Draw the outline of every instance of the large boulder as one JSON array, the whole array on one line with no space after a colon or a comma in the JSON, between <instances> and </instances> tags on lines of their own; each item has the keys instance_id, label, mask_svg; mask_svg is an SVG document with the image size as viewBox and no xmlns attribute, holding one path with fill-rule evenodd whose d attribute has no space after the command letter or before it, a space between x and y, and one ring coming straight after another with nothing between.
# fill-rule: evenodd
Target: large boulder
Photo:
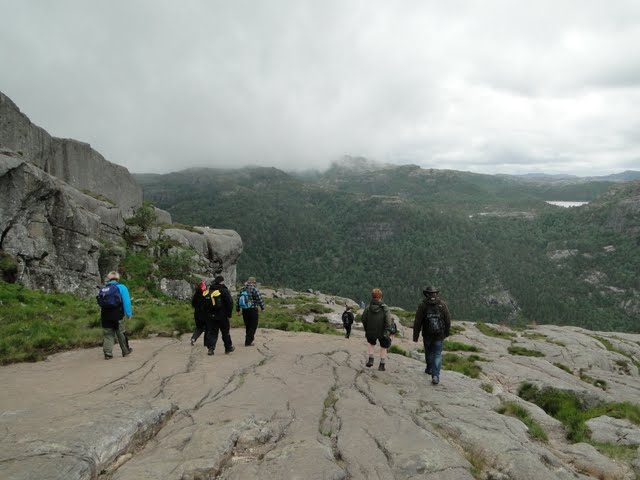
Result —
<instances>
[{"instance_id":1,"label":"large boulder","mask_svg":"<svg viewBox=\"0 0 640 480\"><path fill-rule=\"evenodd\" d=\"M119 206L126 217L130 216L142 205L143 191L126 168L108 161L88 144L74 140L53 137L40 127L33 124L6 95L0 92L0 145L17 152L19 155L51 175L62 180L79 190L102 196Z\"/></svg>"}]
</instances>

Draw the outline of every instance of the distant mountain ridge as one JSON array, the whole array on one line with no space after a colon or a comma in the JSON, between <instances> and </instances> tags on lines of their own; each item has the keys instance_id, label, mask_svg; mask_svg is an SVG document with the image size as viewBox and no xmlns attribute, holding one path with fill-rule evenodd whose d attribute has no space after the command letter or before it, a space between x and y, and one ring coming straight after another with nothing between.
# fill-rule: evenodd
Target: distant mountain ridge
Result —
<instances>
[{"instance_id":1,"label":"distant mountain ridge","mask_svg":"<svg viewBox=\"0 0 640 480\"><path fill-rule=\"evenodd\" d=\"M268 168L245 168L238 170L203 169L156 176L136 175L148 200L169 211L181 223L236 229L246 245L238 264L240 278L252 275L271 285L303 289L312 288L359 300L367 300L371 286L380 286L391 303L412 310L420 300L422 287L427 283L440 286L457 319L497 322L536 322L638 332L636 317L640 311L640 283L635 272L640 271L640 257L636 245L639 220L631 214L639 200L631 182L590 181L570 184L541 184L510 177L421 168L414 165L375 167L365 163L365 169L343 169L338 164L326 171L299 176ZM588 207L565 209L548 205L545 200L592 201Z\"/></svg>"}]
</instances>

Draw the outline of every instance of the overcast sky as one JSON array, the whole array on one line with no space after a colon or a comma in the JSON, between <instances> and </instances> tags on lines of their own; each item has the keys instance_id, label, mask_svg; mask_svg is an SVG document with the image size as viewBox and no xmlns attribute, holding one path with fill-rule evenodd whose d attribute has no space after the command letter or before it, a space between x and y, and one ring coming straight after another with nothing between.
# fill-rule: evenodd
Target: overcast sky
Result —
<instances>
[{"instance_id":1,"label":"overcast sky","mask_svg":"<svg viewBox=\"0 0 640 480\"><path fill-rule=\"evenodd\" d=\"M232 0L222 1L204 0L0 0L0 87L32 121L55 136L87 141L109 160L136 172L172 172L192 166L236 166L247 164L293 169L322 168L344 155L364 156L377 161L489 173L518 173L537 172L600 175L640 168L640 0L437 1L367 0Z\"/></svg>"}]
</instances>

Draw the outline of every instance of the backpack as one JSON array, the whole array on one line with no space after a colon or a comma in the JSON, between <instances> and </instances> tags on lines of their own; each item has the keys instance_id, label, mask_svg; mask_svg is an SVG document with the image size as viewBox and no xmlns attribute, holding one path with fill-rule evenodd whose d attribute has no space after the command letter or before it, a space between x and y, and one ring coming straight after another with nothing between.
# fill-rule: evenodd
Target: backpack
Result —
<instances>
[{"instance_id":1,"label":"backpack","mask_svg":"<svg viewBox=\"0 0 640 480\"><path fill-rule=\"evenodd\" d=\"M398 328L395 322L395 320L392 320L390 327L388 328L388 332L392 335L396 335L398 332Z\"/></svg>"},{"instance_id":2,"label":"backpack","mask_svg":"<svg viewBox=\"0 0 640 480\"><path fill-rule=\"evenodd\" d=\"M206 290L202 292L203 297L208 297L211 302L210 307L213 312L215 312L222 308L222 298L221 293L219 289L213 290Z\"/></svg>"},{"instance_id":3,"label":"backpack","mask_svg":"<svg viewBox=\"0 0 640 480\"><path fill-rule=\"evenodd\" d=\"M251 300L249 293L246 289L242 289L239 296L238 300L238 304L241 309L247 309L254 308L253 302Z\"/></svg>"},{"instance_id":4,"label":"backpack","mask_svg":"<svg viewBox=\"0 0 640 480\"><path fill-rule=\"evenodd\" d=\"M426 328L426 332L429 337L439 337L444 336L445 332L445 324L444 320L440 314L440 310L436 304L435 308L426 307L425 312L425 316L424 321Z\"/></svg>"},{"instance_id":5,"label":"backpack","mask_svg":"<svg viewBox=\"0 0 640 480\"><path fill-rule=\"evenodd\" d=\"M121 294L117 284L108 284L102 287L101 287L96 297L98 305L103 309L113 309L121 307L123 303Z\"/></svg>"}]
</instances>

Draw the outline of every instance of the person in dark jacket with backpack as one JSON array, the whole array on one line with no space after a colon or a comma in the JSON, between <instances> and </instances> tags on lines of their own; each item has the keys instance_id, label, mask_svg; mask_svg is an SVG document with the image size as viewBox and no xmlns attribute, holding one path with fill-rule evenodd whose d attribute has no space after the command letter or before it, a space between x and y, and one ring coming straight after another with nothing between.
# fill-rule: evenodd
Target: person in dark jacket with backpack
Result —
<instances>
[{"instance_id":1,"label":"person in dark jacket with backpack","mask_svg":"<svg viewBox=\"0 0 640 480\"><path fill-rule=\"evenodd\" d=\"M345 338L349 338L350 336L352 325L354 321L354 315L351 310L351 306L347 305L344 312L343 311L342 318L343 326L346 332Z\"/></svg>"},{"instance_id":2,"label":"person in dark jacket with backpack","mask_svg":"<svg viewBox=\"0 0 640 480\"><path fill-rule=\"evenodd\" d=\"M214 355L219 333L221 334L225 349L225 354L229 354L235 350L232 344L230 333L230 322L229 320L232 315L234 302L230 293L224 282L223 276L216 276L213 283L205 293L205 296L210 299L209 309L211 313L207 316L205 334L205 344L208 348L208 355Z\"/></svg>"},{"instance_id":3,"label":"person in dark jacket with backpack","mask_svg":"<svg viewBox=\"0 0 640 480\"><path fill-rule=\"evenodd\" d=\"M125 333L124 320L132 317L132 309L130 295L127 287L119 283L120 276L118 272L112 271L107 274L105 286L100 289L97 298L98 302L101 307L101 323L103 330L103 351L105 360L113 359L113 348L116 337L124 358L132 352L132 348L129 347Z\"/></svg>"},{"instance_id":4,"label":"person in dark jacket with backpack","mask_svg":"<svg viewBox=\"0 0 640 480\"><path fill-rule=\"evenodd\" d=\"M368 343L368 360L365 366L370 367L374 365L374 347L379 341L380 347L380 362L378 370L385 371L385 364L387 356L387 350L391 345L391 337L392 321L390 311L387 305L382 302L382 291L375 287L372 291L372 299L369 305L365 309L362 315L362 322L365 332L366 339Z\"/></svg>"},{"instance_id":5,"label":"person in dark jacket with backpack","mask_svg":"<svg viewBox=\"0 0 640 480\"><path fill-rule=\"evenodd\" d=\"M432 383L436 386L439 382L440 373L442 362L442 351L444 339L450 335L451 319L447 304L439 298L439 290L431 285L423 289L424 299L417 309L414 322L413 331L413 338L414 342L418 341L420 333L422 332L426 364L425 373L432 376Z\"/></svg>"},{"instance_id":6,"label":"person in dark jacket with backpack","mask_svg":"<svg viewBox=\"0 0 640 480\"><path fill-rule=\"evenodd\" d=\"M190 340L191 346L193 346L202 333L205 331L207 317L210 316L210 310L207 304L210 300L202 294L206 289L206 285L203 280L199 285L195 287L194 294L191 301L194 312L195 329ZM205 336L205 347L206 345L206 334Z\"/></svg>"},{"instance_id":7,"label":"person in dark jacket with backpack","mask_svg":"<svg viewBox=\"0 0 640 480\"><path fill-rule=\"evenodd\" d=\"M256 281L255 277L249 277L243 288L240 291L236 303L236 310L238 314L242 310L243 319L245 326L246 333L245 342L245 346L253 346L256 332L258 327L259 315L258 308L264 311L265 305L260 292L256 286Z\"/></svg>"}]
</instances>

